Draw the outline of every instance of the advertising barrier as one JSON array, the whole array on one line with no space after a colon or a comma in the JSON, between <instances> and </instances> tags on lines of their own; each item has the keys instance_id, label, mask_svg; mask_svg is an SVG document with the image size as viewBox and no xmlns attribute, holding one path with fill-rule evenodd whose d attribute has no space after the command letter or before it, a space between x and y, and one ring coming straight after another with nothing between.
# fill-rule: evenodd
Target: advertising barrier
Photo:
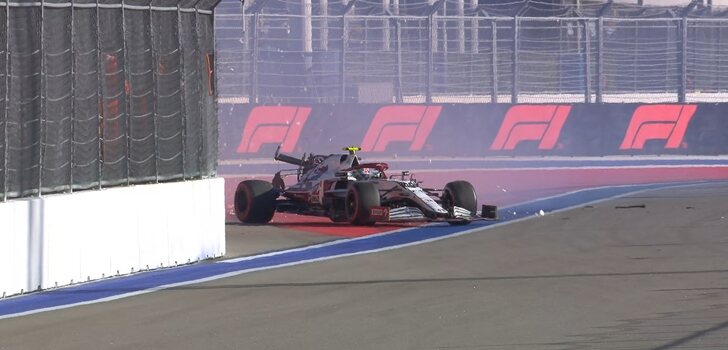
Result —
<instances>
[{"instance_id":1,"label":"advertising barrier","mask_svg":"<svg viewBox=\"0 0 728 350\"><path fill-rule=\"evenodd\" d=\"M254 159L270 159L280 144L282 152L297 154L305 152L332 153L347 145L358 145L370 156L485 157L514 156L595 156L634 155L715 155L728 154L728 104L488 104L376 105L356 104L312 105L283 105L277 106L238 104L220 105L220 162Z\"/></svg>"},{"instance_id":2,"label":"advertising barrier","mask_svg":"<svg viewBox=\"0 0 728 350\"><path fill-rule=\"evenodd\" d=\"M51 288L154 269L179 265L222 256L225 252L225 231L223 218L224 182L220 177L190 181L120 187L108 189L21 199L0 203L0 294L0 298L25 292Z\"/></svg>"}]
</instances>

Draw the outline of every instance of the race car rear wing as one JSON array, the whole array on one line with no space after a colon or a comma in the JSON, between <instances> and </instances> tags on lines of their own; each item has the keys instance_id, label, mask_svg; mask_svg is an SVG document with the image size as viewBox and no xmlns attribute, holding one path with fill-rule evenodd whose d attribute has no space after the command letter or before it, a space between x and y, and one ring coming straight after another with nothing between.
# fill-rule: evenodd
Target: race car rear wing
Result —
<instances>
[{"instance_id":1,"label":"race car rear wing","mask_svg":"<svg viewBox=\"0 0 728 350\"><path fill-rule=\"evenodd\" d=\"M274 159L278 161L280 161L294 165L298 166L302 166L304 165L304 161L303 159L295 158L295 157L279 153L280 149L279 145L275 153Z\"/></svg>"}]
</instances>

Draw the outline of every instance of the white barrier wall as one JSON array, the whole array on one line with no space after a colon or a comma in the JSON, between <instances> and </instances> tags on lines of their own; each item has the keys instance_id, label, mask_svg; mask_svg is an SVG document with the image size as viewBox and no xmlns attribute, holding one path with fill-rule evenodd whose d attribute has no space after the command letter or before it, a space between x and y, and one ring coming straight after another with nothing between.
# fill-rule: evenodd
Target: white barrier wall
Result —
<instances>
[{"instance_id":1,"label":"white barrier wall","mask_svg":"<svg viewBox=\"0 0 728 350\"><path fill-rule=\"evenodd\" d=\"M0 204L0 296L59 286L144 270L177 265L222 256L225 252L224 201L224 180L219 178L107 189L10 201Z\"/></svg>"}]
</instances>

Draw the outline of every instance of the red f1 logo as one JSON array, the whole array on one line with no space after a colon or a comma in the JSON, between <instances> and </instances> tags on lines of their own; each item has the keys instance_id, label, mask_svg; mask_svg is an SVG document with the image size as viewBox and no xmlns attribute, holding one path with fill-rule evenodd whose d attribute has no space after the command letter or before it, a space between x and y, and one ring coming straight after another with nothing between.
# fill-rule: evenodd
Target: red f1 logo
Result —
<instances>
[{"instance_id":1,"label":"red f1 logo","mask_svg":"<svg viewBox=\"0 0 728 350\"><path fill-rule=\"evenodd\" d=\"M254 153L258 152L262 144L271 143L280 144L282 152L290 152L294 151L302 129L311 111L311 107L285 106L259 106L252 109L249 114L243 131L241 141L237 149L237 153Z\"/></svg>"},{"instance_id":2,"label":"red f1 logo","mask_svg":"<svg viewBox=\"0 0 728 350\"><path fill-rule=\"evenodd\" d=\"M621 150L634 149L643 149L647 140L661 139L666 140L665 149L674 149L679 147L683 140L688 125L697 109L697 105L644 105L638 107L633 114L632 118L620 147Z\"/></svg>"},{"instance_id":3,"label":"red f1 logo","mask_svg":"<svg viewBox=\"0 0 728 350\"><path fill-rule=\"evenodd\" d=\"M514 150L518 143L522 141L540 141L537 149L544 150L550 150L554 148L559 137L562 128L571 110L571 105L518 105L510 108L507 113L496 137L489 150Z\"/></svg>"},{"instance_id":4,"label":"red f1 logo","mask_svg":"<svg viewBox=\"0 0 728 350\"><path fill-rule=\"evenodd\" d=\"M361 144L362 150L379 152L384 151L391 142L410 142L409 151L421 151L430 133L440 114L442 107L438 106L408 105L393 105L383 107L378 110Z\"/></svg>"}]
</instances>

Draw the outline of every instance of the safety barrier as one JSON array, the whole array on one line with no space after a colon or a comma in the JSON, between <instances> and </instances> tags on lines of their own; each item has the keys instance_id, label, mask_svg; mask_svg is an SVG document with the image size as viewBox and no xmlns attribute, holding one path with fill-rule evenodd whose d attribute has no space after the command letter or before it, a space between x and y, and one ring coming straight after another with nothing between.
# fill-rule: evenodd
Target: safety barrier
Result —
<instances>
[{"instance_id":1,"label":"safety barrier","mask_svg":"<svg viewBox=\"0 0 728 350\"><path fill-rule=\"evenodd\" d=\"M0 204L0 268L0 297L131 273L138 271L178 265L221 256L225 253L225 239L223 213L224 180L219 177L192 181L115 188L16 200Z\"/></svg>"},{"instance_id":2,"label":"safety barrier","mask_svg":"<svg viewBox=\"0 0 728 350\"><path fill-rule=\"evenodd\" d=\"M292 153L314 152L329 154L346 145L359 145L371 156L485 157L498 156L599 156L624 155L728 155L728 104L453 104L397 105L336 104L332 105L283 105L279 106L230 104L221 106L219 116L221 126L220 143L221 174L225 172L225 166L249 159L270 159L279 144L283 152Z\"/></svg>"}]
</instances>

